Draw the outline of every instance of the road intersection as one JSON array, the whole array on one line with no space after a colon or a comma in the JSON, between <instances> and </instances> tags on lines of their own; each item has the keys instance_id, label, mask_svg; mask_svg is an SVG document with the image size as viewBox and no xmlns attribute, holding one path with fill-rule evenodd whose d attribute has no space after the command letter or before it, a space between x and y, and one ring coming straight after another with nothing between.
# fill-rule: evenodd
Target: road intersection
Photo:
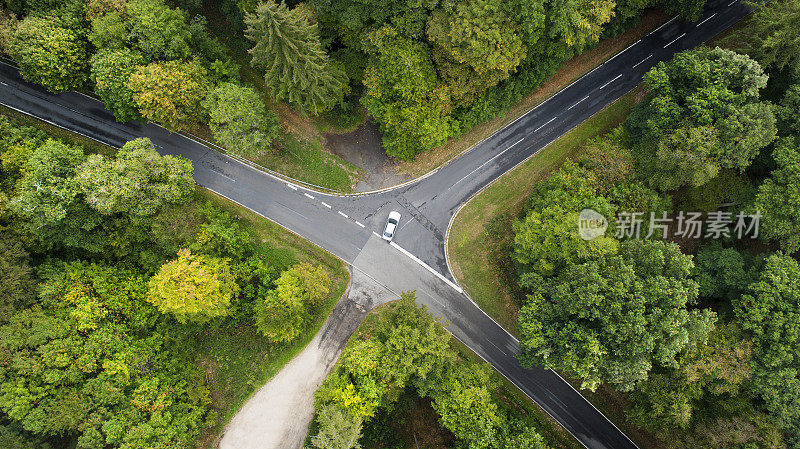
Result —
<instances>
[{"instance_id":1,"label":"road intersection","mask_svg":"<svg viewBox=\"0 0 800 449\"><path fill-rule=\"evenodd\" d=\"M156 124L118 123L99 101L78 93L55 95L22 80L15 68L0 63L0 104L117 148L137 137L149 137L162 154L178 155L193 161L196 183L251 210L326 249L395 295L406 290L416 290L418 301L428 306L431 313L444 319L450 332L531 398L589 449L634 449L635 444L554 371L522 368L514 356L519 352L519 342L479 308L458 286L448 267L445 248L449 227L459 208L495 180L638 85L644 73L660 61L668 60L674 53L694 47L725 30L750 12L738 1L718 0L708 3L707 11L698 23L685 23L675 17L490 137L430 174L396 187L365 194L345 195L319 191L296 181L276 175L212 149L200 141L181 134L168 132ZM378 235L390 210L399 210L403 215L394 243L388 244Z\"/></svg>"}]
</instances>

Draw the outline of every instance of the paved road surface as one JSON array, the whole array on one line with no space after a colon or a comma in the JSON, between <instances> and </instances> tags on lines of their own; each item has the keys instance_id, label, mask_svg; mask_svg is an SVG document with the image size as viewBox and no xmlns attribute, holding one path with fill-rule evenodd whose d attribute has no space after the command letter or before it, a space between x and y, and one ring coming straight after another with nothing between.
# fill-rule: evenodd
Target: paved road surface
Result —
<instances>
[{"instance_id":1,"label":"paved road surface","mask_svg":"<svg viewBox=\"0 0 800 449\"><path fill-rule=\"evenodd\" d=\"M339 196L316 192L291 183L212 150L198 142L151 124L117 123L98 101L76 93L53 95L22 80L14 68L0 64L0 103L115 147L137 137L149 137L163 154L181 155L194 162L196 182L276 222L328 250L391 291L417 290L418 300L447 321L449 330L547 411L585 446L592 449L630 449L636 447L627 437L555 373L544 369L523 369L513 355L519 351L518 342L474 304L453 281L444 256L444 241L450 220L461 205L494 180L638 85L643 74L657 62L669 59L674 53L693 47L720 33L749 13L742 3L714 0L701 20L692 25L675 18L458 158L425 178L398 188L363 196ZM377 236L390 209L403 213L395 243L389 246Z\"/></svg>"}]
</instances>

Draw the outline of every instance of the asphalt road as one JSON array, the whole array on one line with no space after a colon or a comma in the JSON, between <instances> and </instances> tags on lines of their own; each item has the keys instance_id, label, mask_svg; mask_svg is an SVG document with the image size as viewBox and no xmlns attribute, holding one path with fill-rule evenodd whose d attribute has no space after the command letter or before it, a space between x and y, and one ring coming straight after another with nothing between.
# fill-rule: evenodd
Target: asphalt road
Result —
<instances>
[{"instance_id":1,"label":"asphalt road","mask_svg":"<svg viewBox=\"0 0 800 449\"><path fill-rule=\"evenodd\" d=\"M416 290L419 303L425 304L433 314L442 317L454 336L471 348L542 407L584 445L592 449L631 449L637 447L573 388L551 370L522 368L513 355L519 352L519 342L474 304L453 281L443 251L448 226L459 207L491 182L638 85L643 74L656 63L669 59L674 53L694 47L720 33L750 12L738 1L718 0L710 2L702 19L692 24L673 19L455 160L435 172L404 186L367 195L332 195L307 189L213 150L202 143L152 124L118 123L99 101L77 93L54 95L23 80L14 68L0 63L0 103L69 130L116 147L136 137L149 137L162 154L180 155L193 162L196 183L254 211L321 246L393 292ZM403 215L393 246L377 237L390 210L399 210Z\"/></svg>"}]
</instances>

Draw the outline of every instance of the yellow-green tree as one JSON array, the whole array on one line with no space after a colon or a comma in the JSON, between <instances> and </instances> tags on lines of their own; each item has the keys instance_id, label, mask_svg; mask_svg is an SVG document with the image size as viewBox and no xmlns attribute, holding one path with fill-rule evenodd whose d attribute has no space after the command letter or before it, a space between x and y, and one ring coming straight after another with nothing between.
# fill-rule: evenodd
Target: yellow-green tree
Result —
<instances>
[{"instance_id":1,"label":"yellow-green tree","mask_svg":"<svg viewBox=\"0 0 800 449\"><path fill-rule=\"evenodd\" d=\"M143 61L141 54L127 49L101 49L91 59L91 78L95 85L95 91L103 101L106 107L114 113L116 119L121 122L142 119L133 100L132 91L126 84L130 76Z\"/></svg>"},{"instance_id":2,"label":"yellow-green tree","mask_svg":"<svg viewBox=\"0 0 800 449\"><path fill-rule=\"evenodd\" d=\"M94 209L106 215L118 213L141 217L155 215L164 205L185 203L194 190L193 168L190 162L179 157L158 155L150 139L140 138L126 143L119 151L113 160L98 154L89 156L79 169L75 178L80 186L86 202Z\"/></svg>"},{"instance_id":3,"label":"yellow-green tree","mask_svg":"<svg viewBox=\"0 0 800 449\"><path fill-rule=\"evenodd\" d=\"M57 19L34 16L29 16L19 24L7 49L18 63L22 74L25 79L42 85L52 92L60 93L81 87L87 79L88 66L85 40L76 32L61 26Z\"/></svg>"},{"instance_id":4,"label":"yellow-green tree","mask_svg":"<svg viewBox=\"0 0 800 449\"><path fill-rule=\"evenodd\" d=\"M190 321L203 322L215 317L227 315L232 299L239 290L227 261L209 256L192 254L189 250L183 249L178 252L178 258L163 265L158 272L149 281L148 301L155 305L161 312L174 315L177 320L183 323Z\"/></svg>"},{"instance_id":5,"label":"yellow-green tree","mask_svg":"<svg viewBox=\"0 0 800 449\"><path fill-rule=\"evenodd\" d=\"M457 2L447 1L438 9L433 12L427 25L427 36L434 45L433 55L440 75L451 89L454 103L471 102L475 95L505 79L515 70L525 56L526 51L521 37L519 24L513 20L509 9L502 0L462 0Z\"/></svg>"},{"instance_id":6,"label":"yellow-green tree","mask_svg":"<svg viewBox=\"0 0 800 449\"><path fill-rule=\"evenodd\" d=\"M321 303L330 294L331 282L326 270L321 267L315 267L307 263L297 265L282 273L275 283L276 288L268 293L264 299L258 301L255 307L255 318L258 329L272 341L290 341L297 337L309 321L311 316L310 312L313 307Z\"/></svg>"},{"instance_id":7,"label":"yellow-green tree","mask_svg":"<svg viewBox=\"0 0 800 449\"><path fill-rule=\"evenodd\" d=\"M139 66L127 81L127 86L133 93L133 99L142 114L146 119L159 123L171 131L178 131L198 125L204 119L205 113L201 105L209 89L205 71L197 60L188 62L171 61L165 62L155 62L145 66Z\"/></svg>"}]
</instances>

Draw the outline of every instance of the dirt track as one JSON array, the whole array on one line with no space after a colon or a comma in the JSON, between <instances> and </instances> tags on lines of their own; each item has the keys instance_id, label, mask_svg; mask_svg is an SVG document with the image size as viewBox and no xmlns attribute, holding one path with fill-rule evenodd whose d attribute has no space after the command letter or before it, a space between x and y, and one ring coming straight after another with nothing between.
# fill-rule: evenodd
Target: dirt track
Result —
<instances>
[{"instance_id":1,"label":"dirt track","mask_svg":"<svg viewBox=\"0 0 800 449\"><path fill-rule=\"evenodd\" d=\"M389 292L358 271L354 270L350 287L337 304L319 332L301 353L284 366L282 370L252 396L236 414L226 428L218 447L222 449L300 449L304 443L309 425L314 415L313 394L332 369L349 339L372 307L397 298Z\"/></svg>"}]
</instances>

